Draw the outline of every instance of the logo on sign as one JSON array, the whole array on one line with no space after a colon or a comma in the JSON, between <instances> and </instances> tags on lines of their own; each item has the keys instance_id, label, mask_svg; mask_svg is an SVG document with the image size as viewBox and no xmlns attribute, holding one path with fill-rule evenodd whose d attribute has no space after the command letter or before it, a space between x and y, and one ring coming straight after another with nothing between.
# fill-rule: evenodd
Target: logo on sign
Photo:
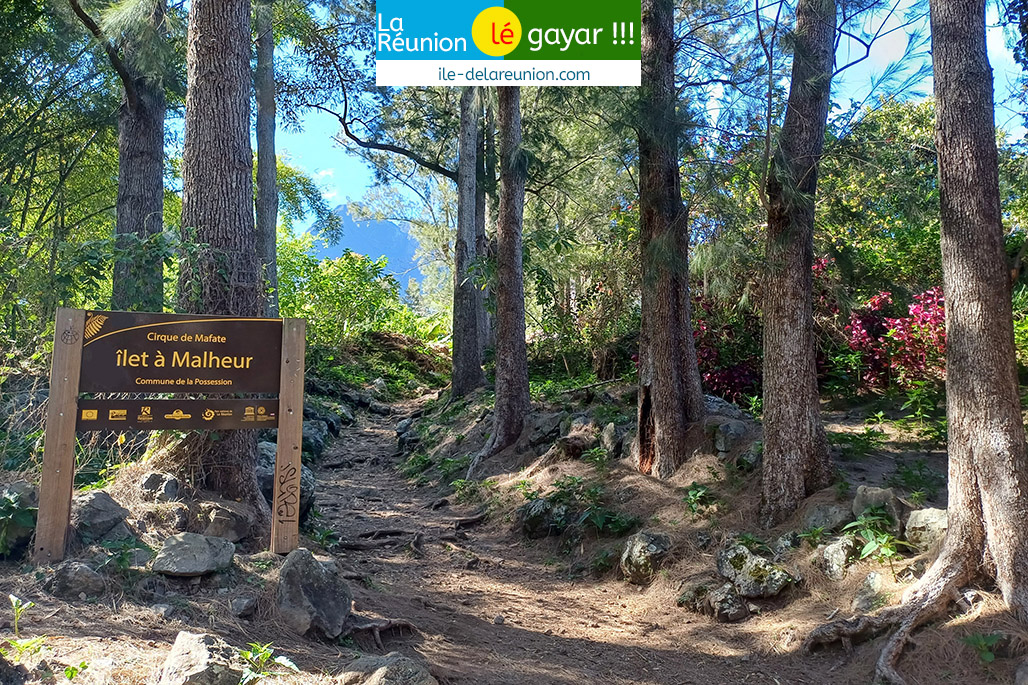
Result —
<instances>
[{"instance_id":1,"label":"logo on sign","mask_svg":"<svg viewBox=\"0 0 1028 685\"><path fill-rule=\"evenodd\" d=\"M98 420L98 410L94 409L83 409L81 415L82 420Z\"/></svg>"},{"instance_id":2,"label":"logo on sign","mask_svg":"<svg viewBox=\"0 0 1028 685\"><path fill-rule=\"evenodd\" d=\"M191 414L184 413L181 409L176 409L173 413L165 414L164 418L171 420L182 420L191 418Z\"/></svg>"},{"instance_id":3,"label":"logo on sign","mask_svg":"<svg viewBox=\"0 0 1028 685\"><path fill-rule=\"evenodd\" d=\"M127 409L109 409L108 419L112 421L123 421L127 420Z\"/></svg>"}]
</instances>

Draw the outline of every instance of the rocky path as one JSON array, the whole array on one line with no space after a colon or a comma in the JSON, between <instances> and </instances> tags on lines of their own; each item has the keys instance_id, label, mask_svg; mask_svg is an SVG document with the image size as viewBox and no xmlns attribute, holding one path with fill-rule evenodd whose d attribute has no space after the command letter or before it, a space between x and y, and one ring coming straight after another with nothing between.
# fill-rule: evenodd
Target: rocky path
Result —
<instances>
[{"instance_id":1,"label":"rocky path","mask_svg":"<svg viewBox=\"0 0 1028 685\"><path fill-rule=\"evenodd\" d=\"M385 649L420 653L431 665L433 674L444 684L660 684L772 682L804 684L825 681L793 660L758 662L754 657L754 637L742 631L722 634L701 618L690 617L674 606L674 589L668 580L643 589L612 579L573 578L557 570L560 563L551 547L512 534L510 521L499 520L458 530L454 523L477 513L474 507L439 504L439 493L432 488L414 486L400 473L394 425L419 407L418 401L395 405L392 417L364 416L329 447L316 470L319 480L319 524L333 530L340 540L339 563L352 572L357 612L412 621L418 633L386 636Z\"/></svg>"}]
</instances>

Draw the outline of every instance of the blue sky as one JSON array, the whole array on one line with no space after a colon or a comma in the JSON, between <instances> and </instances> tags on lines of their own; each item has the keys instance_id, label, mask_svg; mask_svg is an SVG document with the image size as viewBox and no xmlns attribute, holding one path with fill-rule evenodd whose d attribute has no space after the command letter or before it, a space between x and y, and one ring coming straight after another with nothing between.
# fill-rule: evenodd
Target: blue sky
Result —
<instances>
[{"instance_id":1,"label":"blue sky","mask_svg":"<svg viewBox=\"0 0 1028 685\"><path fill-rule=\"evenodd\" d=\"M293 165L309 173L316 179L331 206L361 199L373 181L372 175L362 158L347 151L332 140L339 128L335 117L322 112L309 112L302 120L303 130L298 132L280 129L277 134L279 153ZM989 15L988 48L994 74L997 104L996 122L1016 137L1025 136L1022 117L1013 107L1003 103L1017 83L1021 71L1005 44L1003 30L997 26L997 10L990 5ZM866 95L872 75L879 74L892 62L903 55L907 42L906 33L898 31L876 41L867 60L843 72L839 77L833 90L835 99L847 104L850 98L860 100ZM840 65L863 53L863 48L852 43L842 43L837 58ZM917 89L926 94L931 92L931 79L927 78ZM902 20L895 17L886 29Z\"/></svg>"}]
</instances>

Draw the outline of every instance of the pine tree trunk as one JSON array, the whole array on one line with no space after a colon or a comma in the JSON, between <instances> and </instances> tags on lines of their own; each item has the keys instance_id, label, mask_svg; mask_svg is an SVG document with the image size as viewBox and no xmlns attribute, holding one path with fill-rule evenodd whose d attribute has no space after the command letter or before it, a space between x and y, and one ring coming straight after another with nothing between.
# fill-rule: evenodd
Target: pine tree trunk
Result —
<instances>
[{"instance_id":1,"label":"pine tree trunk","mask_svg":"<svg viewBox=\"0 0 1028 685\"><path fill-rule=\"evenodd\" d=\"M486 233L487 217L487 170L486 157L488 153L485 130L487 122L483 116L478 128L478 138L476 147L478 155L475 202L475 227L476 259L481 263L486 257L488 246ZM486 305L489 294L489 288L476 287L476 307L478 323L478 338L480 350L480 358L484 360L486 351L491 347L491 321Z\"/></svg>"},{"instance_id":2,"label":"pine tree trunk","mask_svg":"<svg viewBox=\"0 0 1028 685\"><path fill-rule=\"evenodd\" d=\"M820 416L812 306L813 236L818 165L824 141L833 68L836 11L835 0L800 0L797 7L794 56L791 84L785 120L767 183L768 229L764 291L764 448L761 514L764 525L775 525L793 513L806 496L830 484L832 475L828 446Z\"/></svg>"},{"instance_id":3,"label":"pine tree trunk","mask_svg":"<svg viewBox=\"0 0 1028 685\"><path fill-rule=\"evenodd\" d=\"M688 267L689 232L688 214L682 203L678 162L679 130L674 62L675 53L673 5L669 0L644 0L642 18L642 58L643 78L640 128L638 132L640 163L640 242L642 273L642 318L637 435L634 450L640 472L668 479L698 446L705 410L692 330Z\"/></svg>"},{"instance_id":4,"label":"pine tree trunk","mask_svg":"<svg viewBox=\"0 0 1028 685\"><path fill-rule=\"evenodd\" d=\"M993 114L993 78L986 51L984 0L934 0L930 7L937 124L936 128L941 200L941 238L947 338L946 379L949 454L949 529L939 558L916 590L923 594L950 576L965 582L991 566L1004 599L1021 621L1028 620L1028 539L1024 526L1028 518L1028 464L1019 398L1013 336L1010 281L1004 244L998 184L998 161Z\"/></svg>"},{"instance_id":5,"label":"pine tree trunk","mask_svg":"<svg viewBox=\"0 0 1028 685\"><path fill-rule=\"evenodd\" d=\"M193 0L190 7L187 54L187 90L184 150L182 168L183 187L182 210L183 240L207 245L192 259L181 260L178 303L183 312L260 317L264 312L263 286L256 249L253 192L253 160L250 142L251 40L249 0ZM256 431L231 431L214 440L207 432L181 446L170 458L179 469L199 473L199 485L251 504L268 521L268 508L258 488L255 475Z\"/></svg>"},{"instance_id":6,"label":"pine tree trunk","mask_svg":"<svg viewBox=\"0 0 1028 685\"><path fill-rule=\"evenodd\" d=\"M484 195L483 201L485 208L478 236L478 254L487 259L494 259L496 251L496 236L487 234L487 227L495 226L498 212L497 181L497 156L495 140L495 121L494 108L490 100L486 104L483 130L484 142L483 171L484 179L481 184ZM485 301L494 296L492 285L483 290L483 311L481 319L480 330L484 331L480 340L484 350L496 348L496 317L485 306Z\"/></svg>"},{"instance_id":7,"label":"pine tree trunk","mask_svg":"<svg viewBox=\"0 0 1028 685\"><path fill-rule=\"evenodd\" d=\"M479 292L470 275L470 267L476 257L476 211L478 120L475 104L475 86L464 87L460 101L459 157L457 171L458 205L457 234L454 247L455 260L453 299L451 397L460 397L485 383L479 338Z\"/></svg>"},{"instance_id":8,"label":"pine tree trunk","mask_svg":"<svg viewBox=\"0 0 1028 685\"><path fill-rule=\"evenodd\" d=\"M116 232L118 246L127 252L127 257L117 260L114 270L112 292L112 309L159 312L163 311L163 256L157 249L139 244L163 232L164 186L164 126L166 106L163 85L140 76L135 81L135 108L126 100L122 102L118 122L118 159L119 173L116 206ZM134 236L137 240L127 240L126 236Z\"/></svg>"},{"instance_id":9,"label":"pine tree trunk","mask_svg":"<svg viewBox=\"0 0 1028 685\"><path fill-rule=\"evenodd\" d=\"M497 88L499 97L498 118L500 138L500 189L497 236L497 321L495 399L494 425L489 451L496 452L516 441L521 432L530 409L528 379L522 251L522 227L525 187L524 158L521 149L520 87L503 86Z\"/></svg>"},{"instance_id":10,"label":"pine tree trunk","mask_svg":"<svg viewBox=\"0 0 1028 685\"><path fill-rule=\"evenodd\" d=\"M257 155L256 190L256 208L257 250L267 291L267 315L278 317L277 269L276 246L278 209L277 166L275 143L276 111L276 88L274 59L273 10L271 0L258 0L255 13L256 51L256 64L254 72L254 86L257 109L256 126Z\"/></svg>"}]
</instances>

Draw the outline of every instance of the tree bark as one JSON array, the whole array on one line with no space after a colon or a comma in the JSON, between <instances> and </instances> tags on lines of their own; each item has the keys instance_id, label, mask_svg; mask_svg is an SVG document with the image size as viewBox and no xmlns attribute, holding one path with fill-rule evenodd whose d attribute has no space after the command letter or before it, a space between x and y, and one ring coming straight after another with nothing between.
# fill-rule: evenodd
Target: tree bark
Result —
<instances>
[{"instance_id":1,"label":"tree bark","mask_svg":"<svg viewBox=\"0 0 1028 685\"><path fill-rule=\"evenodd\" d=\"M500 137L500 190L497 235L497 291L496 390L493 433L488 451L494 453L515 442L521 433L530 408L530 400L528 380L522 247L522 228L525 188L525 162L521 147L520 87L503 86L497 88L499 97L498 118Z\"/></svg>"},{"instance_id":2,"label":"tree bark","mask_svg":"<svg viewBox=\"0 0 1028 685\"><path fill-rule=\"evenodd\" d=\"M85 10L77 0L69 0L73 13L103 48L122 85L122 101L118 121L118 154L119 168L117 193L115 238L117 247L125 253L117 258L113 269L112 309L161 312L163 308L163 255L146 241L163 232L164 188L163 184L165 97L162 81L140 72L137 62L138 52L145 48L127 41L120 49L104 33L100 26ZM158 0L147 19L153 27L158 40L164 40L166 7L164 0Z\"/></svg>"},{"instance_id":3,"label":"tree bark","mask_svg":"<svg viewBox=\"0 0 1028 685\"><path fill-rule=\"evenodd\" d=\"M452 358L451 397L460 397L485 384L479 336L479 290L471 279L470 268L476 257L476 219L478 119L475 105L476 87L466 86L461 94L460 107L459 154L457 176L458 202L457 234L454 247L455 262L454 275L452 328Z\"/></svg>"},{"instance_id":4,"label":"tree bark","mask_svg":"<svg viewBox=\"0 0 1028 685\"><path fill-rule=\"evenodd\" d=\"M161 312L164 306L163 277L164 255L151 244L142 244L163 232L164 186L164 126L166 103L163 85L142 77L134 77L136 96L134 108L125 98L119 111L118 130L118 159L119 173L116 206L116 233L118 246L128 254L115 262L112 291L112 309ZM134 236L137 240L128 240L126 236Z\"/></svg>"},{"instance_id":5,"label":"tree bark","mask_svg":"<svg viewBox=\"0 0 1028 685\"><path fill-rule=\"evenodd\" d=\"M494 259L496 251L496 237L488 235L487 228L496 224L498 200L497 193L497 157L495 139L495 119L494 108L491 100L486 101L483 131L484 140L483 175L482 190L484 194L483 200L485 208L478 236L478 254L487 259ZM493 297L493 287L491 283L483 292L483 307L481 325L481 341L484 350L496 348L496 317L485 306L485 302Z\"/></svg>"},{"instance_id":6,"label":"tree bark","mask_svg":"<svg viewBox=\"0 0 1028 685\"><path fill-rule=\"evenodd\" d=\"M275 137L276 115L276 89L274 56L273 9L271 0L259 0L255 8L256 62L254 73L254 89L257 108L256 127L257 154L256 191L256 208L257 252L261 262L261 269L267 294L267 314L274 317L278 316L277 269L276 246L278 209L277 166Z\"/></svg>"},{"instance_id":7,"label":"tree bark","mask_svg":"<svg viewBox=\"0 0 1028 685\"><path fill-rule=\"evenodd\" d=\"M948 530L938 557L919 582L904 594L903 604L860 619L820 627L809 636L806 647L852 636L868 626L877 630L896 624L899 628L884 647L876 665L876 681L901 685L906 681L896 668L904 646L916 627L942 614L963 585L994 579L1011 613L1022 622L1028 621L1028 540L1023 523L1028 519L1028 458L1019 400L1012 318L1011 289L1003 236L994 117L993 77L986 50L986 8L984 0L932 0L930 6L941 216L941 250L946 313L946 379L949 467L948 494Z\"/></svg>"},{"instance_id":8,"label":"tree bark","mask_svg":"<svg viewBox=\"0 0 1028 685\"><path fill-rule=\"evenodd\" d=\"M183 241L204 246L194 255L184 254L180 265L179 306L183 312L260 317L264 312L263 284L256 247L253 193L253 160L250 142L251 36L249 0L193 0L189 10L185 136L182 169L183 187L182 210ZM267 521L267 506L257 486L255 473L256 431L242 430L226 433L217 440L209 433L196 433L169 457L180 470L191 469L200 485L251 504Z\"/></svg>"},{"instance_id":9,"label":"tree bark","mask_svg":"<svg viewBox=\"0 0 1028 685\"><path fill-rule=\"evenodd\" d=\"M680 130L675 85L673 3L669 0L644 0L642 18L642 59L641 120L638 132L640 163L640 240L642 279L642 327L640 341L638 428L634 449L640 472L668 479L691 454L702 433L701 423L705 412L692 329L688 268L689 231L688 214L682 203L678 159Z\"/></svg>"},{"instance_id":10,"label":"tree bark","mask_svg":"<svg viewBox=\"0 0 1028 685\"><path fill-rule=\"evenodd\" d=\"M475 229L476 259L481 263L486 259L488 247L486 231L488 213L487 192L487 183L492 183L487 174L488 165L486 160L491 151L487 141L487 135L491 135L491 131L487 134L486 127L492 122L482 116L478 129L477 151L478 157L475 202ZM486 350L491 347L491 318L485 304L489 297L489 287L476 287L476 307L478 323L478 335L480 351L480 356L484 361ZM484 115L483 109L479 113Z\"/></svg>"},{"instance_id":11,"label":"tree bark","mask_svg":"<svg viewBox=\"0 0 1028 685\"><path fill-rule=\"evenodd\" d=\"M818 166L824 142L833 67L836 14L835 0L800 0L797 7L794 64L785 120L767 181L768 227L764 292L764 452L761 515L764 525L773 526L792 514L807 495L831 483L832 473L827 441L820 416L812 306L813 234Z\"/></svg>"},{"instance_id":12,"label":"tree bark","mask_svg":"<svg viewBox=\"0 0 1028 685\"><path fill-rule=\"evenodd\" d=\"M1028 463L1019 399L1012 323L1011 290L1004 247L994 119L993 78L986 50L984 0L934 0L931 4L932 47L936 101L936 138L940 180L942 261L946 312L946 382L949 454L949 528L940 556L915 592L923 592L956 568L966 578L992 566L1002 597L1021 621L1028 620L1028 539L1023 526L1028 517Z\"/></svg>"}]
</instances>

